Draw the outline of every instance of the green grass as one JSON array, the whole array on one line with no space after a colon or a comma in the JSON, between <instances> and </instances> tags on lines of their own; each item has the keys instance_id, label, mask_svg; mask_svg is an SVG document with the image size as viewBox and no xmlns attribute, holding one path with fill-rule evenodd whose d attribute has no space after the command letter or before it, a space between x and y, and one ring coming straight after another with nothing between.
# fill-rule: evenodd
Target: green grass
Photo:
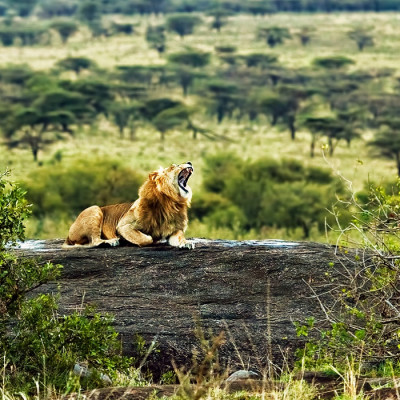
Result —
<instances>
[{"instance_id":1,"label":"green grass","mask_svg":"<svg viewBox=\"0 0 400 400\"><path fill-rule=\"evenodd\" d=\"M361 189L366 180L380 181L396 178L395 162L372 156L365 142L372 134L364 131L363 139L354 141L349 149L343 142L339 144L332 158L323 157L321 148L325 143L323 139L318 143L319 149L315 158L309 158L310 133L303 131L298 132L296 141L290 141L289 132L270 126L267 120L262 119L256 124L226 120L220 125L206 116L198 116L198 123L230 138L230 142L210 141L200 136L195 142L189 132L176 131L168 133L166 143L161 147L158 133L143 127L138 130L136 142L119 138L117 128L105 120L99 121L97 126L86 132L78 132L74 137L50 146L38 155L43 164L51 163L57 151L62 153L62 163L71 164L78 158L116 158L134 169L146 172L177 162L192 161L196 171L190 182L194 193L193 202L201 187L204 156L226 151L236 153L245 161L264 157L297 159L308 165L328 167L352 181L355 189ZM373 70L385 67L393 68L399 75L400 57L400 44L397 33L398 27L397 15L393 13L361 14L278 14L261 18L243 15L230 18L229 24L222 28L221 34L208 30L208 24L202 25L195 34L182 40L175 35L169 33L167 47L169 53L181 50L188 46L212 52L215 45L232 44L237 46L239 53L268 52L278 55L281 65L293 68L310 67L313 58L337 54L351 57L356 61L351 70ZM117 65L130 64L161 64L166 61L153 50L149 50L144 38L144 33L148 23L162 22L163 17L134 17L130 20L139 23L134 36L116 36L108 38L92 39L84 28L64 46L56 41L52 46L16 47L3 47L0 65L12 63L28 64L36 70L50 70L59 59L69 56L84 56L92 58L101 68L110 69ZM256 27L268 25L287 26L293 31L309 25L316 29L309 46L303 48L296 37L271 50L264 42L256 40ZM0 146L0 170L10 167L13 172L13 179L18 180L40 168L34 163L28 149L9 149ZM362 53L358 52L355 44L345 34L357 25L373 26L376 46L367 48ZM232 237L232 233L221 230L211 231L201 223L193 223L188 232L188 236ZM42 236L65 236L69 220L62 223L48 221L49 229ZM251 232L243 237L258 238L262 237L293 238L283 231L272 230L263 232ZM190 96L184 101L201 104L201 100ZM29 226L28 235L34 235L35 229ZM316 232L312 239L322 238ZM180 96L179 91L167 95ZM132 193L132 200L136 198L136 193Z\"/></svg>"}]
</instances>

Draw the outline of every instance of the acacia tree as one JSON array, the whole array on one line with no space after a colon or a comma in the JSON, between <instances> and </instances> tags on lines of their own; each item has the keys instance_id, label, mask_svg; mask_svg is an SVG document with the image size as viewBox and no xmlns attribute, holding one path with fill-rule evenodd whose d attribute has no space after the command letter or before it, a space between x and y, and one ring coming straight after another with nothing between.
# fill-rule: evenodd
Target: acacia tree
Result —
<instances>
[{"instance_id":1,"label":"acacia tree","mask_svg":"<svg viewBox=\"0 0 400 400\"><path fill-rule=\"evenodd\" d=\"M38 152L45 146L54 142L58 139L57 134L57 126L70 124L74 122L74 116L70 113L63 111L41 114L37 109L20 107L16 109L6 129L6 143L10 148L27 145L31 150L35 162L38 162Z\"/></svg>"},{"instance_id":2,"label":"acacia tree","mask_svg":"<svg viewBox=\"0 0 400 400\"><path fill-rule=\"evenodd\" d=\"M95 36L99 35L102 31L102 25L101 18L102 20L101 7L101 3L96 0L83 0L80 4L78 11L78 15L81 20L87 25Z\"/></svg>"},{"instance_id":3,"label":"acacia tree","mask_svg":"<svg viewBox=\"0 0 400 400\"><path fill-rule=\"evenodd\" d=\"M13 0L9 2L11 3L13 8L17 11L18 15L22 17L26 17L30 15L38 2L38 0Z\"/></svg>"},{"instance_id":4,"label":"acacia tree","mask_svg":"<svg viewBox=\"0 0 400 400\"><path fill-rule=\"evenodd\" d=\"M370 47L374 46L374 42L373 37L370 33L370 29L366 28L356 28L348 32L348 37L356 43L359 50L359 51L363 51L365 47L370 46Z\"/></svg>"},{"instance_id":5,"label":"acacia tree","mask_svg":"<svg viewBox=\"0 0 400 400\"><path fill-rule=\"evenodd\" d=\"M170 108L166 109L157 114L151 121L153 125L160 133L160 137L162 144L165 140L165 136L167 132L173 129L180 127L187 127L189 122L190 110L189 108L182 104L178 104L180 105Z\"/></svg>"},{"instance_id":6,"label":"acacia tree","mask_svg":"<svg viewBox=\"0 0 400 400\"><path fill-rule=\"evenodd\" d=\"M296 33L296 35L299 39L302 46L307 46L309 43L311 39L315 29L312 27L302 27L299 32Z\"/></svg>"},{"instance_id":7,"label":"acacia tree","mask_svg":"<svg viewBox=\"0 0 400 400\"><path fill-rule=\"evenodd\" d=\"M352 140L356 139L361 137L360 129L363 123L364 115L364 110L361 108L356 108L352 109L348 109L337 112L337 119L342 122L343 126L343 139L347 142L347 146L350 147Z\"/></svg>"},{"instance_id":8,"label":"acacia tree","mask_svg":"<svg viewBox=\"0 0 400 400\"><path fill-rule=\"evenodd\" d=\"M60 36L61 39L63 44L66 44L69 38L75 33L79 30L79 26L74 20L68 19L61 19L55 21L51 23L50 28L56 30Z\"/></svg>"},{"instance_id":9,"label":"acacia tree","mask_svg":"<svg viewBox=\"0 0 400 400\"><path fill-rule=\"evenodd\" d=\"M100 79L80 79L75 81L63 81L61 85L65 91L74 92L81 95L86 101L85 106L82 110L86 111L89 107L97 114L103 114L107 116L109 103L114 100L115 94L112 89L112 84Z\"/></svg>"},{"instance_id":10,"label":"acacia tree","mask_svg":"<svg viewBox=\"0 0 400 400\"><path fill-rule=\"evenodd\" d=\"M233 14L229 11L225 9L221 8L216 8L210 11L209 10L208 15L213 17L213 19L211 23L211 27L212 29L216 29L217 32L220 32L222 27L227 24L227 17Z\"/></svg>"},{"instance_id":11,"label":"acacia tree","mask_svg":"<svg viewBox=\"0 0 400 400\"><path fill-rule=\"evenodd\" d=\"M400 177L400 120L397 118L386 120L380 131L375 135L374 139L369 142L369 145L374 147L378 150L381 155L390 159L394 159L396 163L397 171L398 176Z\"/></svg>"},{"instance_id":12,"label":"acacia tree","mask_svg":"<svg viewBox=\"0 0 400 400\"><path fill-rule=\"evenodd\" d=\"M145 38L150 47L151 48L155 49L159 54L160 55L165 52L166 48L166 43L165 26L161 25L153 26L149 25L146 30L146 33Z\"/></svg>"},{"instance_id":13,"label":"acacia tree","mask_svg":"<svg viewBox=\"0 0 400 400\"><path fill-rule=\"evenodd\" d=\"M62 69L65 70L72 70L78 75L80 74L82 70L86 70L97 67L97 64L92 60L86 57L68 57L58 61L56 65Z\"/></svg>"},{"instance_id":14,"label":"acacia tree","mask_svg":"<svg viewBox=\"0 0 400 400\"><path fill-rule=\"evenodd\" d=\"M138 102L134 102L126 103L118 101L111 104L109 111L115 123L118 127L120 134L121 140L124 136L125 128L129 128L130 139L133 140L135 139L136 127L137 123L140 119L141 115L140 111L143 105Z\"/></svg>"},{"instance_id":15,"label":"acacia tree","mask_svg":"<svg viewBox=\"0 0 400 400\"><path fill-rule=\"evenodd\" d=\"M165 141L165 136L166 132L176 126L180 125L182 122L182 114L180 112L184 113L184 108L181 102L167 98L157 98L155 99L151 99L144 103L140 110L141 115L159 131L161 142ZM165 112L169 110L173 110L170 114Z\"/></svg>"},{"instance_id":16,"label":"acacia tree","mask_svg":"<svg viewBox=\"0 0 400 400\"><path fill-rule=\"evenodd\" d=\"M221 123L225 116L233 112L237 105L239 88L235 83L227 82L223 80L215 79L217 80L211 80L205 84L208 90L209 96L211 93L212 103L213 103L212 108L213 112L215 112L217 116L217 122Z\"/></svg>"},{"instance_id":17,"label":"acacia tree","mask_svg":"<svg viewBox=\"0 0 400 400\"><path fill-rule=\"evenodd\" d=\"M210 58L210 54L193 50L189 50L185 52L176 53L172 54L168 57L170 64L169 68L173 71L181 86L183 91L183 95L186 96L190 87L195 79L200 74L195 70L208 65Z\"/></svg>"},{"instance_id":18,"label":"acacia tree","mask_svg":"<svg viewBox=\"0 0 400 400\"><path fill-rule=\"evenodd\" d=\"M245 55L241 56L241 57L244 61L247 67L257 67L261 69L267 69L276 64L278 60L277 56L272 54L258 53L252 53Z\"/></svg>"},{"instance_id":19,"label":"acacia tree","mask_svg":"<svg viewBox=\"0 0 400 400\"><path fill-rule=\"evenodd\" d=\"M273 92L262 93L259 98L258 106L261 112L271 117L271 126L276 125L279 121L288 127L292 140L295 140L297 128L296 125L296 118L302 106L302 102L313 92L301 86L289 85L281 85Z\"/></svg>"},{"instance_id":20,"label":"acacia tree","mask_svg":"<svg viewBox=\"0 0 400 400\"><path fill-rule=\"evenodd\" d=\"M167 29L176 33L183 39L186 36L193 33L195 27L202 23L202 19L197 16L189 14L176 14L168 17L166 23Z\"/></svg>"},{"instance_id":21,"label":"acacia tree","mask_svg":"<svg viewBox=\"0 0 400 400\"><path fill-rule=\"evenodd\" d=\"M304 122L304 125L310 130L312 137L310 152L311 157L315 157L314 156L315 147L317 138L321 136L326 136L328 140L328 147L329 155L332 156L336 147L338 143L341 139L345 139L346 128L343 122L334 117L307 117Z\"/></svg>"},{"instance_id":22,"label":"acacia tree","mask_svg":"<svg viewBox=\"0 0 400 400\"><path fill-rule=\"evenodd\" d=\"M333 70L341 69L353 64L354 64L354 60L350 58L343 56L341 56L337 55L339 56L318 57L313 60L313 65L326 69Z\"/></svg>"},{"instance_id":23,"label":"acacia tree","mask_svg":"<svg viewBox=\"0 0 400 400\"><path fill-rule=\"evenodd\" d=\"M283 44L286 39L290 39L291 37L290 31L287 28L283 27L274 26L272 27L263 27L259 28L258 33L258 38L263 39L265 40L268 45L272 48L279 44Z\"/></svg>"},{"instance_id":24,"label":"acacia tree","mask_svg":"<svg viewBox=\"0 0 400 400\"><path fill-rule=\"evenodd\" d=\"M38 162L38 155L40 150L52 143L63 138L63 133L72 134L71 125L90 122L95 114L94 109L88 105L85 97L76 93L56 89L41 95L27 107L22 106L12 107L8 108L8 114L3 125L3 131L7 144L10 148L15 147L29 147L33 155L34 161Z\"/></svg>"}]
</instances>

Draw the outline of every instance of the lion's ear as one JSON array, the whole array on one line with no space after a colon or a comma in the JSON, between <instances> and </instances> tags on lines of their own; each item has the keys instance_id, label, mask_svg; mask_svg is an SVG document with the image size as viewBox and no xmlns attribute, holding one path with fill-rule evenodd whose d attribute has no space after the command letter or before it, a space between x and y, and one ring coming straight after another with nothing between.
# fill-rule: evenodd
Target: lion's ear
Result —
<instances>
[{"instance_id":1,"label":"lion's ear","mask_svg":"<svg viewBox=\"0 0 400 400\"><path fill-rule=\"evenodd\" d=\"M155 171L149 174L149 179L154 181L158 176L159 175L158 171Z\"/></svg>"}]
</instances>

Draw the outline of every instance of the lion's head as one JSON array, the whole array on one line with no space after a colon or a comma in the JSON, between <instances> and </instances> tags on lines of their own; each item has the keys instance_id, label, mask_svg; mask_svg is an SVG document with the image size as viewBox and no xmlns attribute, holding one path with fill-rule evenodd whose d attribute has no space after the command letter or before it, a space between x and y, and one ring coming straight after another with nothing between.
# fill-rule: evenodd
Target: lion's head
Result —
<instances>
[{"instance_id":1,"label":"lion's head","mask_svg":"<svg viewBox=\"0 0 400 400\"><path fill-rule=\"evenodd\" d=\"M192 191L188 184L188 181L194 170L191 161L180 165L173 164L166 168L161 168L157 171L150 173L148 182L144 184L139 193L139 196L144 197L148 197L150 190L152 195L157 194L153 192L156 191L160 194L165 195L178 201L182 200L186 200L186 202L190 202L192 195Z\"/></svg>"}]
</instances>

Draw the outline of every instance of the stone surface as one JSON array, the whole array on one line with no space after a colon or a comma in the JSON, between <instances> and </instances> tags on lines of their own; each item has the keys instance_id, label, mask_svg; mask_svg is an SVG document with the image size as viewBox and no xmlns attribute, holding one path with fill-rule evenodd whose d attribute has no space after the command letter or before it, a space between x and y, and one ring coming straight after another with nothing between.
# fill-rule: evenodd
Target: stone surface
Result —
<instances>
[{"instance_id":1,"label":"stone surface","mask_svg":"<svg viewBox=\"0 0 400 400\"><path fill-rule=\"evenodd\" d=\"M196 248L192 250L180 250L164 245L141 248L130 246L114 248L79 248L67 250L61 248L62 240L24 242L18 251L28 257L39 256L43 260L64 265L61 280L41 286L39 290L44 293L60 291L61 312L70 312L81 307L83 303L96 305L98 312L107 312L115 315L115 326L122 338L124 351L128 354L132 353L135 335L140 334L149 342L155 340L160 351L151 355L151 362L162 370L173 358L178 366L190 364L193 351L200 346L194 331L197 323L206 336L217 335L222 329L226 334L226 343L220 348L220 357L224 365L229 364L232 371L250 368L258 372L263 371L269 360L281 366L285 357L289 356L303 343L296 335L293 321L302 321L311 316L322 321L325 317L310 288L319 293L326 291L326 272L342 280L340 259L349 270L354 267L346 255L336 255L334 247L317 243L274 241L213 241L196 239Z\"/></svg>"}]
</instances>

